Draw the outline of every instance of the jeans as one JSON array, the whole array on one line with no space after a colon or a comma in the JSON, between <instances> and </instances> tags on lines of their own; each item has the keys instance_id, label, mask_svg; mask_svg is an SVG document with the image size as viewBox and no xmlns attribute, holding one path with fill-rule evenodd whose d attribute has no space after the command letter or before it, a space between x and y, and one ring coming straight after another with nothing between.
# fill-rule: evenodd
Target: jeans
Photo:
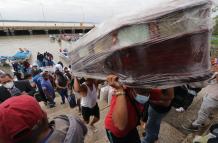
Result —
<instances>
[{"instance_id":1,"label":"jeans","mask_svg":"<svg viewBox=\"0 0 218 143\"><path fill-rule=\"evenodd\" d=\"M150 105L148 109L148 113L147 128L146 135L143 139L141 143L154 143L157 139L158 141L158 138L160 127L161 122L162 118L168 113L159 113L154 110Z\"/></svg>"},{"instance_id":2,"label":"jeans","mask_svg":"<svg viewBox=\"0 0 218 143\"><path fill-rule=\"evenodd\" d=\"M218 107L218 101L216 100L215 100L208 95L207 95L203 97L203 101L201 105L199 112L198 110L198 115L196 120L191 124L194 126L200 126L204 124L209 116L214 110L215 109L217 109Z\"/></svg>"},{"instance_id":3,"label":"jeans","mask_svg":"<svg viewBox=\"0 0 218 143\"><path fill-rule=\"evenodd\" d=\"M47 92L45 93L44 93L46 97L46 101L47 101L49 106L52 107L54 107L55 104L54 99L54 95ZM47 94L46 95L46 93L47 93Z\"/></svg>"},{"instance_id":4,"label":"jeans","mask_svg":"<svg viewBox=\"0 0 218 143\"><path fill-rule=\"evenodd\" d=\"M68 92L67 88L65 89L60 89L59 92L60 96L61 94L62 103L65 103L65 96L68 100Z\"/></svg>"}]
</instances>

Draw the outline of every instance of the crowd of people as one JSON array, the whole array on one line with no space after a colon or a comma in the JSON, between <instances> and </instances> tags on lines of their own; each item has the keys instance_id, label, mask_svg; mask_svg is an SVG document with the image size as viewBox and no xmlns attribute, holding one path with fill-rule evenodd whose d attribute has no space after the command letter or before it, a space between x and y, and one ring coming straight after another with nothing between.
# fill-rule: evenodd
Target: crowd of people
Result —
<instances>
[{"instance_id":1,"label":"crowd of people","mask_svg":"<svg viewBox=\"0 0 218 143\"><path fill-rule=\"evenodd\" d=\"M106 81L100 81L86 77L77 77L72 75L70 67L66 67L60 62L57 63L53 72L49 71L42 71L37 65L27 66L28 73L24 79L14 80L14 77L1 71L0 76L0 142L11 143L30 142L28 143L55 142L69 142L83 143L87 130L86 124L94 133L98 131L95 125L100 119L100 112L98 104L98 100L101 92L104 88L99 89L99 84L103 84L109 87L108 94L110 96L108 101L110 105L109 110L105 118L105 126L106 132L109 142L114 143L156 143L159 138L160 127L162 120L172 108L174 106L178 112L183 112L187 110L192 103L194 98L204 85L197 83L192 83L172 88L164 89L153 89L131 88L118 82L118 76L109 74ZM204 97L196 120L183 129L191 131L198 131L205 126L205 123L210 114L218 107L218 74L213 77L215 81L206 86L205 90L206 95ZM41 108L37 102L43 101L47 108L53 108L58 104L55 100L57 92L61 97L61 105L67 102L73 107L77 105L82 116L83 121L72 115L61 115L56 117L49 123L46 113ZM144 121L144 132L141 136L136 127ZM25 66L28 63L23 63ZM17 122L15 125L14 120Z\"/></svg>"},{"instance_id":2,"label":"crowd of people","mask_svg":"<svg viewBox=\"0 0 218 143\"><path fill-rule=\"evenodd\" d=\"M37 57L37 63L39 67L53 66L54 64L53 59L53 55L50 53L49 52L41 53L38 52Z\"/></svg>"},{"instance_id":3,"label":"crowd of people","mask_svg":"<svg viewBox=\"0 0 218 143\"><path fill-rule=\"evenodd\" d=\"M28 60L23 60L25 61L16 61L12 62L12 66L14 71L14 74L17 78L19 80L25 79L27 75L28 76L30 73L31 75L31 71L30 62L29 64Z\"/></svg>"}]
</instances>

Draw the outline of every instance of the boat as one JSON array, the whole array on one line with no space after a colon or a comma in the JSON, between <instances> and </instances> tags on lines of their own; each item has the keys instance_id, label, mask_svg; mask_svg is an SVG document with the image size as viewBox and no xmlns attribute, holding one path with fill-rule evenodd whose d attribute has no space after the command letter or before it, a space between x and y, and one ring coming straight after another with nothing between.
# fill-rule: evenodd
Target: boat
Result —
<instances>
[{"instance_id":1,"label":"boat","mask_svg":"<svg viewBox=\"0 0 218 143\"><path fill-rule=\"evenodd\" d=\"M50 40L55 41L57 38L58 37L54 34L50 35L49 36Z\"/></svg>"},{"instance_id":2,"label":"boat","mask_svg":"<svg viewBox=\"0 0 218 143\"><path fill-rule=\"evenodd\" d=\"M210 69L209 40L211 36L212 27L211 10L211 0L178 0L164 3L156 7L148 9L126 13L126 14L117 16L98 25L77 41L74 43L74 47L69 52L69 57L72 71L75 76L81 76L105 80L108 74L114 74L118 76L120 82L130 87L151 88L166 88L181 85L192 82L196 82L208 79L211 75Z\"/></svg>"},{"instance_id":3,"label":"boat","mask_svg":"<svg viewBox=\"0 0 218 143\"><path fill-rule=\"evenodd\" d=\"M60 49L58 55L66 61L69 61L69 54L68 49L64 48L66 49L61 50L63 49Z\"/></svg>"},{"instance_id":4,"label":"boat","mask_svg":"<svg viewBox=\"0 0 218 143\"><path fill-rule=\"evenodd\" d=\"M8 58L12 61L22 61L30 59L32 54L31 51L27 50L21 50L19 51L14 55Z\"/></svg>"},{"instance_id":5,"label":"boat","mask_svg":"<svg viewBox=\"0 0 218 143\"><path fill-rule=\"evenodd\" d=\"M60 38L62 39L60 40L69 41L75 42L76 41L84 35L80 33L81 34L61 34Z\"/></svg>"}]
</instances>

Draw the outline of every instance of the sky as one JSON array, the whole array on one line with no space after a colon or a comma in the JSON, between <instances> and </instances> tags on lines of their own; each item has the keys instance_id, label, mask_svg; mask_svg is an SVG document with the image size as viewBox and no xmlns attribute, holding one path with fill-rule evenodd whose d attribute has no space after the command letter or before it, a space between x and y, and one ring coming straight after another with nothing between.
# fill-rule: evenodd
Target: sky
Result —
<instances>
[{"instance_id":1,"label":"sky","mask_svg":"<svg viewBox=\"0 0 218 143\"><path fill-rule=\"evenodd\" d=\"M151 5L159 4L162 1L167 1L165 0L0 0L0 20L19 20L48 21L60 21L79 22L84 21L97 23L101 21L111 17L116 14L131 11L137 9L148 7Z\"/></svg>"},{"instance_id":2,"label":"sky","mask_svg":"<svg viewBox=\"0 0 218 143\"><path fill-rule=\"evenodd\" d=\"M89 22L98 23L120 13L125 13L129 11L132 11L146 8L160 4L170 0L0 0L0 20L19 20L42 21L54 21L77 22Z\"/></svg>"}]
</instances>

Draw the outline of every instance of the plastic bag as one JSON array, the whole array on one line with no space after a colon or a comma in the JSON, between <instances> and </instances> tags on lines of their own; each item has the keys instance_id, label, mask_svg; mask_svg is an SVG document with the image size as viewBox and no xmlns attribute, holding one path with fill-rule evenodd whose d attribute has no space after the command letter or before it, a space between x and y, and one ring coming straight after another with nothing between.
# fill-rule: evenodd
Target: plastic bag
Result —
<instances>
[{"instance_id":1,"label":"plastic bag","mask_svg":"<svg viewBox=\"0 0 218 143\"><path fill-rule=\"evenodd\" d=\"M93 29L86 35L77 41L69 53L73 75L101 79L106 79L107 74L114 74L118 76L120 81L124 84L131 87L141 87L152 88L156 87L163 88L171 87L181 85L187 83L201 81L208 79L211 75L210 70L209 52L211 31L212 27L211 10L211 1L205 0L179 0L164 4L163 4L156 8L140 11L134 14L129 14L118 16L99 25Z\"/></svg>"}]
</instances>

